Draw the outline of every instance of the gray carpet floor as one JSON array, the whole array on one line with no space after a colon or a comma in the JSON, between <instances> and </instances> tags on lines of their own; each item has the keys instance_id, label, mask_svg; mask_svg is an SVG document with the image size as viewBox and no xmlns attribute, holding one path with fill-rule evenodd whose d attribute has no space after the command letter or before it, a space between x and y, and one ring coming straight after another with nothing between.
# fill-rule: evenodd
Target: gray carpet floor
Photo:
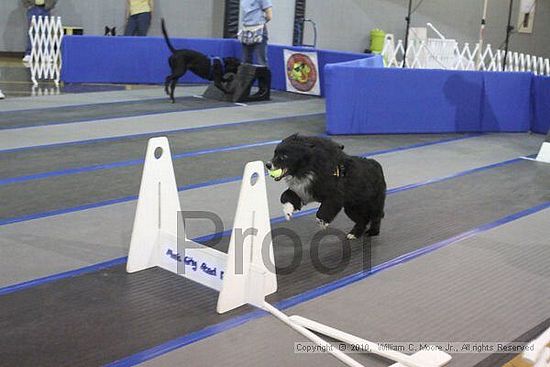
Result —
<instances>
[{"instance_id":1,"label":"gray carpet floor","mask_svg":"<svg viewBox=\"0 0 550 367\"><path fill-rule=\"evenodd\" d=\"M192 101L192 110L176 111L154 110L164 102L153 90L89 93L78 97L66 95L6 103L0 115L11 116L10 127L0 131L0 288L126 256L135 207L146 141L150 136L167 135L170 139L178 185L188 188L179 193L183 210L207 210L219 216L226 229L232 226L243 165L250 160L269 160L277 141L295 132L318 135L324 132L324 100L282 95L269 104L225 107L189 98L199 87L182 88L181 103ZM446 135L337 136L350 154L373 154L384 168L390 190L381 237L350 242L350 261L336 271L324 274L309 256L313 237L319 231L313 216L315 205L308 206L306 214L284 223L278 199L284 185L268 180L270 215L275 229L293 230L300 239L300 246L281 236L274 240L277 264L284 269L298 249L305 256L293 272L279 275L279 291L267 299L278 302L395 259L400 256L458 236L527 209L550 202L550 166L517 158L536 153L545 136L522 134L489 134L480 136ZM295 306L288 310L341 328L376 341L480 340L499 341L520 340L547 322L550 309L544 290L549 288L547 209L477 234L436 251ZM74 277L70 277L0 296L0 365L101 365L165 343L252 310L248 306L219 317L214 311L216 293L156 268L129 276L120 265ZM271 317L260 317L146 362L150 366L221 364L239 366L336 366L339 362L324 354L294 354L293 343L304 339ZM319 246L319 259L325 268L337 266L342 255L342 243L330 236ZM450 366L490 365L495 357L487 354L455 354ZM211 223L196 221L186 227L190 238L213 232ZM353 225L342 212L330 227L343 234ZM353 355L370 367L390 364L366 354ZM419 187L401 191L395 189L420 183ZM226 249L226 237L215 248ZM86 104L91 111L79 111Z\"/></svg>"}]
</instances>

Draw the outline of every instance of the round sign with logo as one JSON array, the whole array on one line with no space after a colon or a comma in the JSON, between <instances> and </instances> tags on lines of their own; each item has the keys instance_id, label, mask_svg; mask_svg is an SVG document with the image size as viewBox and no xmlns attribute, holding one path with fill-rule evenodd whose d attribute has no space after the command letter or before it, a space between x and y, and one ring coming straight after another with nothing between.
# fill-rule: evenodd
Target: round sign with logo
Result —
<instances>
[{"instance_id":1,"label":"round sign with logo","mask_svg":"<svg viewBox=\"0 0 550 367\"><path fill-rule=\"evenodd\" d=\"M288 79L295 89L301 92L308 92L312 90L317 83L318 77L316 67L314 63L309 56L299 53L293 53L288 59L286 69Z\"/></svg>"}]
</instances>

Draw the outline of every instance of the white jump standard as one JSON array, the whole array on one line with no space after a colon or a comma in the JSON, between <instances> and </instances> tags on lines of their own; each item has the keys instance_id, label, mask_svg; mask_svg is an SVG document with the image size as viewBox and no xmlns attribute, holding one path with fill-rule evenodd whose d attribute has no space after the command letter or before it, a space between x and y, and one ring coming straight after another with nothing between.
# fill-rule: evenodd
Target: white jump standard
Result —
<instances>
[{"instance_id":1,"label":"white jump standard","mask_svg":"<svg viewBox=\"0 0 550 367\"><path fill-rule=\"evenodd\" d=\"M270 225L262 162L253 162L246 165L229 249L227 254L187 239L183 221L179 220L181 210L171 156L167 138L155 138L150 140L148 145L128 258L127 269L130 273L157 266L190 279L220 292L217 307L217 312L222 313L246 304L262 307L265 296L275 292L277 288L276 273L268 270L262 258L262 240L270 236ZM242 259L236 259L236 241L238 237L242 238L239 244L242 249ZM245 237L236 235L236 229L244 233L248 228L256 233ZM270 259L273 265L273 250L271 242L266 244ZM236 260L242 262L242 271L235 271ZM184 248L184 253L179 253L178 241ZM186 263L198 264L195 266L185 266ZM252 177L256 177L256 183L250 181ZM178 239L178 224L180 228Z\"/></svg>"},{"instance_id":2,"label":"white jump standard","mask_svg":"<svg viewBox=\"0 0 550 367\"><path fill-rule=\"evenodd\" d=\"M550 163L550 129L547 135L546 139L543 143L538 154L536 158L537 161L545 162L546 163Z\"/></svg>"},{"instance_id":3,"label":"white jump standard","mask_svg":"<svg viewBox=\"0 0 550 367\"><path fill-rule=\"evenodd\" d=\"M316 331L349 343L359 340L364 344L369 342L321 324L296 316L290 317L265 301L266 296L275 292L277 287L264 167L262 161L250 162L245 166L234 223L227 254L204 245L191 241L186 237L184 223L179 214L181 210L168 140L164 137L151 139L148 144L127 263L127 271L131 273L157 266L218 291L217 313L223 313L246 304L250 304L268 312L310 340L322 347L346 365L353 367L364 366L336 348L331 348L329 343L311 331ZM437 351L416 353L411 356L393 351L383 354L377 353L396 362L392 367L443 367L451 358L447 353Z\"/></svg>"}]
</instances>

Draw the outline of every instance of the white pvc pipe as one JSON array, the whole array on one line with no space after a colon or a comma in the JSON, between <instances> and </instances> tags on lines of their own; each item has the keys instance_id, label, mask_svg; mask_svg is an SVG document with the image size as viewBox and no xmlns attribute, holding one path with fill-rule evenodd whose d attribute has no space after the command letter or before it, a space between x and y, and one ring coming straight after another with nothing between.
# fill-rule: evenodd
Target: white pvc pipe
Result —
<instances>
[{"instance_id":1,"label":"white pvc pipe","mask_svg":"<svg viewBox=\"0 0 550 367\"><path fill-rule=\"evenodd\" d=\"M428 22L427 25L429 27L440 37L440 39L444 40L446 39L444 35L437 30L432 24Z\"/></svg>"},{"instance_id":2,"label":"white pvc pipe","mask_svg":"<svg viewBox=\"0 0 550 367\"><path fill-rule=\"evenodd\" d=\"M540 358L539 359L535 364L533 367L548 367L550 364L550 347L546 347L541 354Z\"/></svg>"},{"instance_id":3,"label":"white pvc pipe","mask_svg":"<svg viewBox=\"0 0 550 367\"><path fill-rule=\"evenodd\" d=\"M526 348L526 350L522 356L523 358L531 363L537 362L542 353L546 346L550 341L550 328L549 328L544 332L536 339L532 341L529 345L530 348Z\"/></svg>"},{"instance_id":4,"label":"white pvc pipe","mask_svg":"<svg viewBox=\"0 0 550 367\"><path fill-rule=\"evenodd\" d=\"M337 349L335 349L332 345L304 327L294 322L285 314L273 306L266 302L264 302L264 309L283 322L319 346L325 348L327 351L329 353L342 362L348 366L353 367L364 367L364 366L341 351Z\"/></svg>"},{"instance_id":5,"label":"white pvc pipe","mask_svg":"<svg viewBox=\"0 0 550 367\"><path fill-rule=\"evenodd\" d=\"M408 355L389 349L382 348L377 344L342 331L311 320L300 316L291 316L290 319L294 322L306 328L330 337L355 346L364 347L363 350L389 359L409 367L429 367L424 363L420 364Z\"/></svg>"}]
</instances>

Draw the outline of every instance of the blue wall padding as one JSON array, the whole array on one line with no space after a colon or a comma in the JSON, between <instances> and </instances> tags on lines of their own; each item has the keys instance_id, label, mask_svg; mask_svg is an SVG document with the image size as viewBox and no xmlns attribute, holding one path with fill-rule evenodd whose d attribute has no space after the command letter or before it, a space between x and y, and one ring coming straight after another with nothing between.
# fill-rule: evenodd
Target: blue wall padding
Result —
<instances>
[{"instance_id":1,"label":"blue wall padding","mask_svg":"<svg viewBox=\"0 0 550 367\"><path fill-rule=\"evenodd\" d=\"M61 79L65 82L143 83L148 84L163 83L165 78L171 72L168 63L169 51L162 37L114 37L92 36L65 36L63 40L62 50L63 64ZM235 55L235 40L202 39L172 39L173 47L194 49L209 55L222 57ZM190 83L203 82L205 81L188 72L179 82Z\"/></svg>"},{"instance_id":2,"label":"blue wall padding","mask_svg":"<svg viewBox=\"0 0 550 367\"><path fill-rule=\"evenodd\" d=\"M163 83L165 78L171 72L168 63L170 52L162 37L114 37L92 36L66 36L63 40L62 50L63 64L61 79L65 82L140 83L151 84ZM319 66L321 87L324 79L323 72L325 64L372 57L381 61L380 57L369 54L331 51L327 50L314 50L310 48L275 45L268 45L268 58L273 77L272 82L272 89L286 90L285 74L284 51L285 47L297 51L317 51ZM240 42L234 39L188 39L175 38L171 39L175 49L185 48L195 50L210 56L226 57L231 56L241 58L242 50ZM205 80L199 78L191 73L187 73L179 82L186 83L205 83Z\"/></svg>"},{"instance_id":3,"label":"blue wall padding","mask_svg":"<svg viewBox=\"0 0 550 367\"><path fill-rule=\"evenodd\" d=\"M531 114L531 100L530 96L532 76L527 73L504 73L434 70L408 69L384 69L363 67L350 63L328 65L325 69L327 106L327 133L333 134L431 133L504 131L509 132L526 131L530 128Z\"/></svg>"},{"instance_id":4,"label":"blue wall padding","mask_svg":"<svg viewBox=\"0 0 550 367\"><path fill-rule=\"evenodd\" d=\"M479 126L479 113L482 101L481 91L483 83L480 73L464 73L427 70L366 68L357 66L328 65L325 70L327 101L327 133L332 134L403 133L421 133L467 131L476 131Z\"/></svg>"},{"instance_id":5,"label":"blue wall padding","mask_svg":"<svg viewBox=\"0 0 550 367\"><path fill-rule=\"evenodd\" d=\"M550 133L550 77L535 76L533 79L532 93L533 107L533 117L531 131L543 134Z\"/></svg>"},{"instance_id":6,"label":"blue wall padding","mask_svg":"<svg viewBox=\"0 0 550 367\"><path fill-rule=\"evenodd\" d=\"M272 75L272 89L286 90L284 48L299 52L317 51L321 92L326 97L327 111L327 133L334 134L481 132L517 132L531 130L538 133L546 134L550 128L550 78L535 76L529 73L509 73L383 68L382 58L376 55L276 45L268 45L268 57ZM170 72L168 64L170 52L162 37L132 37L66 36L63 40L62 48L63 64L61 79L65 82L139 83L148 84L161 84ZM175 38L171 41L177 49L186 48L198 51L210 56L225 57L241 57L242 51L240 43L234 39L187 39ZM186 73L180 83L203 83L207 82L191 73Z\"/></svg>"},{"instance_id":7,"label":"blue wall padding","mask_svg":"<svg viewBox=\"0 0 550 367\"><path fill-rule=\"evenodd\" d=\"M484 132L524 132L530 129L532 115L531 106L531 93L532 75L529 73L512 73L490 72L482 72L484 82L483 93L484 101L481 113L481 125L479 131Z\"/></svg>"}]
</instances>

